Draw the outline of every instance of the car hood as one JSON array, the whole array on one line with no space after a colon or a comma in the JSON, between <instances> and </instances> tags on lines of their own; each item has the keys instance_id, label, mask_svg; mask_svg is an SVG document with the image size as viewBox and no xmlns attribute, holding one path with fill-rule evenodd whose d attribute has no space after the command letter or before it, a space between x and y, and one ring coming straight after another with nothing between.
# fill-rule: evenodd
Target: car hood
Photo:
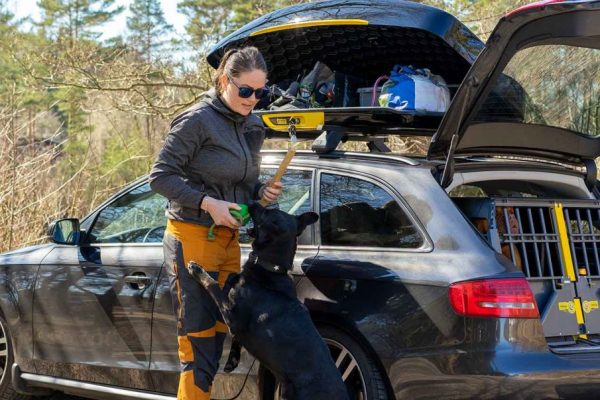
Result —
<instances>
[{"instance_id":1,"label":"car hood","mask_svg":"<svg viewBox=\"0 0 600 400\"><path fill-rule=\"evenodd\" d=\"M0 265L6 266L9 265L38 265L46 257L55 245L51 242L46 244L36 245L14 250L0 254Z\"/></svg>"},{"instance_id":2,"label":"car hood","mask_svg":"<svg viewBox=\"0 0 600 400\"><path fill-rule=\"evenodd\" d=\"M578 162L600 156L600 139L596 136L600 132L597 114L594 131L571 122L563 123L533 118L526 108L531 96L535 96L541 90L537 82L521 82L528 88L526 93L522 93L523 88L509 76L504 74L505 69L513 59L518 60L517 56L536 49L544 50L547 46L594 50L600 48L600 1L548 1L532 4L518 9L502 18L492 33L485 47L463 81L432 140L428 154L429 159L446 159L454 146L454 155L511 154L544 157L566 162ZM517 98L516 92L521 92L523 104L513 105L508 102ZM569 113L569 104L561 110L564 114ZM600 84L596 74L596 81L587 85ZM499 101L494 105L489 104L492 99ZM539 79L548 86L548 79ZM505 110L512 107L512 115ZM504 114L497 110L503 107ZM577 69L577 64L569 66Z\"/></svg>"}]
</instances>

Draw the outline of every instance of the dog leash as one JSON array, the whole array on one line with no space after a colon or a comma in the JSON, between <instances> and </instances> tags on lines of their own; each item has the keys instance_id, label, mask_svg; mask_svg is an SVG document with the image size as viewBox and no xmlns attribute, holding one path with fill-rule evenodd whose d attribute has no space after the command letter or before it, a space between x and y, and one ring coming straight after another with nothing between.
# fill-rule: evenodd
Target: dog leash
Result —
<instances>
[{"instance_id":1,"label":"dog leash","mask_svg":"<svg viewBox=\"0 0 600 400\"><path fill-rule=\"evenodd\" d=\"M277 171L273 178L273 182L281 181L282 178L296 152L296 148L298 143L296 133L296 126L294 126L300 122L296 117L291 117L289 121L288 130L290 141L286 155L279 166ZM245 204L239 204L241 210L230 210L231 215L238 220L242 226L249 222L250 218L248 211L248 206ZM247 380L257 358L254 358L250 367L247 372L241 388L235 396L227 399L215 399L211 398L211 400L234 400L238 398L244 390ZM215 224L213 224L209 230L208 239L210 240L214 240L214 231ZM261 199L259 202L265 208L269 203Z\"/></svg>"},{"instance_id":2,"label":"dog leash","mask_svg":"<svg viewBox=\"0 0 600 400\"><path fill-rule=\"evenodd\" d=\"M236 400L242 393L250 373L256 361L256 358L254 358L250 367L249 368L244 380L242 386L238 392L235 396L230 398L224 399L212 398L211 396L210 400Z\"/></svg>"}]
</instances>

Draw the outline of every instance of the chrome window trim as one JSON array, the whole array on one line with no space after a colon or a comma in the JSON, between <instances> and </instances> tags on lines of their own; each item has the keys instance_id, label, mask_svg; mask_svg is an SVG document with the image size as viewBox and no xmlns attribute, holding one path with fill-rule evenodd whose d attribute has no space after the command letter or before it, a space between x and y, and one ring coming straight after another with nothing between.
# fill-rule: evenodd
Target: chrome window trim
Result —
<instances>
[{"instance_id":1,"label":"chrome window trim","mask_svg":"<svg viewBox=\"0 0 600 400\"><path fill-rule=\"evenodd\" d=\"M135 243L92 243L88 244L80 245L80 247L97 247L101 248L108 247L106 248L115 247L122 247L126 246L133 247L163 247L162 241L160 242Z\"/></svg>"},{"instance_id":2,"label":"chrome window trim","mask_svg":"<svg viewBox=\"0 0 600 400\"><path fill-rule=\"evenodd\" d=\"M300 250L305 250L309 251L314 250L316 251L319 247L318 245L298 245L297 247L297 251ZM251 249L251 244L240 244L240 248L243 249L247 249L249 252Z\"/></svg>"},{"instance_id":3,"label":"chrome window trim","mask_svg":"<svg viewBox=\"0 0 600 400\"><path fill-rule=\"evenodd\" d=\"M347 250L366 252L376 252L381 253L396 252L401 251L407 253L427 253L432 251L434 248L427 245L429 244L424 241L425 244L428 244L417 248L410 248L388 247L379 247L357 246L341 246L325 245L321 245L320 250L344 251L349 251Z\"/></svg>"}]
</instances>

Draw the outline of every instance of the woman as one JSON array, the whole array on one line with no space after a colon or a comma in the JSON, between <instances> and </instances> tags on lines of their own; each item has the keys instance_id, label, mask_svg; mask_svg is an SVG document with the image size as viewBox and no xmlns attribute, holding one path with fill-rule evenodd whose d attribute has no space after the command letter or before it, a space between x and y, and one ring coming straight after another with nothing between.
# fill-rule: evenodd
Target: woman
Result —
<instances>
[{"instance_id":1,"label":"woman","mask_svg":"<svg viewBox=\"0 0 600 400\"><path fill-rule=\"evenodd\" d=\"M250 113L262 95L266 84L267 68L263 57L254 46L228 51L221 61L214 80L215 87L203 95L198 104L178 116L172 121L170 131L150 173L149 181L152 189L169 199L167 229L163 240L165 259L169 272L174 308L177 318L179 357L182 366L177 399L209 399L213 379L217 370L225 336L228 330L209 295L188 274L185 266L192 260L203 266L223 286L229 275L240 271L239 223L230 215L229 209L239 209L237 204L262 199L273 203L282 192L281 182L258 183L260 161L259 151L264 141L264 128L259 118ZM216 224L214 240L208 240L208 231L212 223Z\"/></svg>"}]
</instances>

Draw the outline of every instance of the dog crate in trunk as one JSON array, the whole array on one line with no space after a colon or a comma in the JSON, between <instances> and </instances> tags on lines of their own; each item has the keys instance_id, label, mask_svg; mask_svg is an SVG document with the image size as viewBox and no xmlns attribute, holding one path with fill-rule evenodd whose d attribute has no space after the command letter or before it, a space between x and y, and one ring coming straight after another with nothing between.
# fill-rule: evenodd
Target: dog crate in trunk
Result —
<instances>
[{"instance_id":1,"label":"dog crate in trunk","mask_svg":"<svg viewBox=\"0 0 600 400\"><path fill-rule=\"evenodd\" d=\"M580 352L600 349L600 248L600 202L584 200L555 200L492 198L455 198L454 201L494 248L507 257L525 274L535 295L540 312L545 335L551 348L557 352Z\"/></svg>"}]
</instances>

